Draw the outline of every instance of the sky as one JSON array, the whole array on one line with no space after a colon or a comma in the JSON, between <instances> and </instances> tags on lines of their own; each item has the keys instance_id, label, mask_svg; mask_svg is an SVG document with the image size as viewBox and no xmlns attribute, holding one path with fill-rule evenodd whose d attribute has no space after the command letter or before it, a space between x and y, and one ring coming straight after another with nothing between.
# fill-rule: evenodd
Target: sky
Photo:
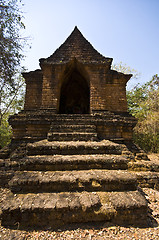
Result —
<instances>
[{"instance_id":1,"label":"sky","mask_svg":"<svg viewBox=\"0 0 159 240\"><path fill-rule=\"evenodd\" d=\"M91 43L96 50L106 57L110 57L113 58L113 65L121 62L140 73L140 78L129 81L128 88L135 86L138 82L142 84L150 80L154 74L159 74L159 0L23 0L24 5L23 10L25 19L24 22L26 29L24 35L30 38L31 49L24 50L26 56L24 64L28 71L31 71L39 68L39 59L49 57L66 39L71 33L76 25L86 39Z\"/></svg>"}]
</instances>

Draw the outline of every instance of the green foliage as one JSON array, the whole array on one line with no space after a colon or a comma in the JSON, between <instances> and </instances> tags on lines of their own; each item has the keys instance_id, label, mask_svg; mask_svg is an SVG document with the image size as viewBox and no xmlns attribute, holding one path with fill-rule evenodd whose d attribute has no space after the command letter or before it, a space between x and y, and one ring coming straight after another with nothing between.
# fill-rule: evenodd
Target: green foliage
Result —
<instances>
[{"instance_id":1,"label":"green foliage","mask_svg":"<svg viewBox=\"0 0 159 240\"><path fill-rule=\"evenodd\" d=\"M134 139L137 144L143 149L147 152L159 152L159 76L155 74L152 78L152 80L143 85L140 86L139 84L132 89L132 90L127 92L127 96L129 112L138 119L138 123L134 129Z\"/></svg>"},{"instance_id":2,"label":"green foliage","mask_svg":"<svg viewBox=\"0 0 159 240\"><path fill-rule=\"evenodd\" d=\"M7 121L9 115L16 112L20 109L23 104L24 88L24 81L19 73L23 70L20 66L21 61L24 57L23 50L26 45L27 39L21 36L21 30L25 28L22 20L23 18L21 9L22 5L22 0L0 0L0 147L1 147L8 143L11 132L10 128Z\"/></svg>"},{"instance_id":3,"label":"green foliage","mask_svg":"<svg viewBox=\"0 0 159 240\"><path fill-rule=\"evenodd\" d=\"M0 146L3 147L9 143L12 133L11 128L9 125L8 120L9 116L14 114L23 109L25 92L25 85L24 80L21 76L16 76L18 77L17 81L19 85L18 86L17 88L11 91L11 89L6 89L4 88L1 94L2 98L1 103L1 112L0 117L1 121L0 128Z\"/></svg>"},{"instance_id":4,"label":"green foliage","mask_svg":"<svg viewBox=\"0 0 159 240\"><path fill-rule=\"evenodd\" d=\"M0 62L0 70L1 68L0 75L1 87L0 94L3 87L8 85L14 89L16 86L16 82L14 76L19 70L20 63L23 58L22 50L25 44L26 39L21 37L20 34L20 29L24 29L24 25L22 21L22 14L20 9L20 5L19 5L21 1L15 0L0 0L0 57L1 55Z\"/></svg>"},{"instance_id":5,"label":"green foliage","mask_svg":"<svg viewBox=\"0 0 159 240\"><path fill-rule=\"evenodd\" d=\"M1 120L7 113L13 114L15 113L22 108L24 100L24 96L25 84L24 80L21 75L17 76L15 76L17 83L17 85L15 89L12 89L12 88L8 86L8 88L3 88L1 92L1 116L0 114Z\"/></svg>"},{"instance_id":6,"label":"green foliage","mask_svg":"<svg viewBox=\"0 0 159 240\"><path fill-rule=\"evenodd\" d=\"M8 115L6 114L3 118L1 122L0 129L0 147L2 148L8 144L9 144L11 139L12 133L11 128L8 122Z\"/></svg>"}]
</instances>

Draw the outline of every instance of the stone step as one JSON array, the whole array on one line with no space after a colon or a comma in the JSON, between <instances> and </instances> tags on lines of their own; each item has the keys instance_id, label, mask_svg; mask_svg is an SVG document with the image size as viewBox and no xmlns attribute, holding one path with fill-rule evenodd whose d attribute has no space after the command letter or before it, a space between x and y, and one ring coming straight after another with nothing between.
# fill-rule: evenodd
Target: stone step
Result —
<instances>
[{"instance_id":1,"label":"stone step","mask_svg":"<svg viewBox=\"0 0 159 240\"><path fill-rule=\"evenodd\" d=\"M67 192L61 193L45 193L31 194L33 193L25 194L10 194L8 198L1 204L2 208L2 212L1 217L3 226L18 227L19 229L28 228L36 228L43 229L56 228L67 224L85 222L109 221L119 225L126 224L126 225L133 224L138 226L146 224L147 220L147 203L144 197L140 192L136 191L127 191L125 192L96 192L92 193L84 192L80 192L71 193Z\"/></svg>"},{"instance_id":2,"label":"stone step","mask_svg":"<svg viewBox=\"0 0 159 240\"><path fill-rule=\"evenodd\" d=\"M93 117L95 115L87 114L54 114L53 117L53 119L57 119L55 120L68 118L73 119L89 119Z\"/></svg>"},{"instance_id":3,"label":"stone step","mask_svg":"<svg viewBox=\"0 0 159 240\"><path fill-rule=\"evenodd\" d=\"M135 172L134 175L136 175L139 187L144 188L150 188L159 190L159 172L142 171L141 171L137 171L139 172Z\"/></svg>"},{"instance_id":4,"label":"stone step","mask_svg":"<svg viewBox=\"0 0 159 240\"><path fill-rule=\"evenodd\" d=\"M159 172L159 161L151 161L139 160L141 161L130 162L129 165L129 169L133 171L146 171Z\"/></svg>"},{"instance_id":5,"label":"stone step","mask_svg":"<svg viewBox=\"0 0 159 240\"><path fill-rule=\"evenodd\" d=\"M87 120L85 121L89 120L93 120L95 119L94 115L86 114L57 114L53 116L52 119L53 121L57 121L62 120L60 121L65 120L82 120L84 121Z\"/></svg>"},{"instance_id":6,"label":"stone step","mask_svg":"<svg viewBox=\"0 0 159 240\"><path fill-rule=\"evenodd\" d=\"M103 115L104 114L56 114L52 116L52 120L55 121L68 119L69 120L94 120L98 119L102 118L101 119L105 118L105 119L109 118L108 119L116 117L116 118L118 117L119 119L120 115L117 115L111 112L107 112L107 113Z\"/></svg>"},{"instance_id":7,"label":"stone step","mask_svg":"<svg viewBox=\"0 0 159 240\"><path fill-rule=\"evenodd\" d=\"M111 169L113 170L122 169L124 170L128 168L129 159L125 156L117 155L95 154L97 155L91 155L56 155L50 156L52 155L34 156L28 156L24 158L19 162L20 168L20 170L28 170L49 171L56 171L73 170L77 170L98 169Z\"/></svg>"},{"instance_id":8,"label":"stone step","mask_svg":"<svg viewBox=\"0 0 159 240\"><path fill-rule=\"evenodd\" d=\"M14 176L9 182L9 186L13 192L23 192L21 193L30 192L49 192L80 191L87 191L91 192L98 191L119 191L132 190L136 190L137 184L137 180L136 176L132 174L125 171L119 170L82 170L78 171L72 170L74 171L48 171L44 172L38 171L17 171Z\"/></svg>"},{"instance_id":9,"label":"stone step","mask_svg":"<svg viewBox=\"0 0 159 240\"><path fill-rule=\"evenodd\" d=\"M62 142L64 141L58 142L59 141L55 142L56 141L51 142L47 140L43 140L38 142L30 143L27 146L27 154L30 155L56 155L54 154L63 155L79 155L98 154L115 154L120 155L125 147L125 146L120 144L114 143L108 140L104 140L99 142L85 141L70 141Z\"/></svg>"},{"instance_id":10,"label":"stone step","mask_svg":"<svg viewBox=\"0 0 159 240\"><path fill-rule=\"evenodd\" d=\"M61 124L68 123L71 124L69 123L83 124L81 125L88 123L86 124L93 123L97 122L101 120L107 121L107 120L112 122L114 120L120 120L124 118L125 118L125 116L121 114L115 114L111 112L108 113L103 115L104 114L56 114L52 116L51 117L52 123L59 123ZM128 120L129 119L132 120L132 116L126 116Z\"/></svg>"},{"instance_id":11,"label":"stone step","mask_svg":"<svg viewBox=\"0 0 159 240\"><path fill-rule=\"evenodd\" d=\"M97 140L97 133L88 133L82 132L84 133L78 132L74 132L70 133L66 132L61 133L59 132L49 132L47 137L48 141L93 141Z\"/></svg>"},{"instance_id":12,"label":"stone step","mask_svg":"<svg viewBox=\"0 0 159 240\"><path fill-rule=\"evenodd\" d=\"M52 124L67 125L90 125L94 124L95 121L96 123L96 119L90 118L91 117L87 118L80 117L76 118L72 117L73 118L67 117L62 117L64 118L59 117L61 118L52 119Z\"/></svg>"},{"instance_id":13,"label":"stone step","mask_svg":"<svg viewBox=\"0 0 159 240\"><path fill-rule=\"evenodd\" d=\"M95 133L96 131L96 126L94 125L82 125L76 124L78 125L72 124L74 125L57 124L52 124L49 132L78 132L91 133Z\"/></svg>"}]
</instances>

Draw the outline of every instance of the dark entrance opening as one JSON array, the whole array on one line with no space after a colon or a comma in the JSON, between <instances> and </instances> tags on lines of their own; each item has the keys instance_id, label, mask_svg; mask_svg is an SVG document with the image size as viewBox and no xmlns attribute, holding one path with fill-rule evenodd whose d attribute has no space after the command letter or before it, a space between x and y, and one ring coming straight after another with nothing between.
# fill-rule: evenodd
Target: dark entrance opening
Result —
<instances>
[{"instance_id":1,"label":"dark entrance opening","mask_svg":"<svg viewBox=\"0 0 159 240\"><path fill-rule=\"evenodd\" d=\"M61 88L60 103L59 109L59 113L68 114L84 114L89 113L90 105L90 92L88 84L85 78L75 69L71 73L64 81Z\"/></svg>"}]
</instances>

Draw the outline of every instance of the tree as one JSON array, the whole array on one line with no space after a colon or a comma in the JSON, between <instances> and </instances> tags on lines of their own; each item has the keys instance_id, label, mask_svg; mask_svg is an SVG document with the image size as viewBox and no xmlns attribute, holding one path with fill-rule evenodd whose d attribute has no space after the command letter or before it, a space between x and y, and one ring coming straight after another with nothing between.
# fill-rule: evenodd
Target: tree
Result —
<instances>
[{"instance_id":1,"label":"tree","mask_svg":"<svg viewBox=\"0 0 159 240\"><path fill-rule=\"evenodd\" d=\"M131 81L129 81L127 85L127 89L131 89L136 83L137 79L139 78L141 74L136 70L130 67L126 64L122 63L124 62L118 62L120 63L113 64L112 69L123 73L126 74L132 74L133 76L131 77Z\"/></svg>"},{"instance_id":2,"label":"tree","mask_svg":"<svg viewBox=\"0 0 159 240\"><path fill-rule=\"evenodd\" d=\"M137 118L138 119L138 123L134 129L134 139L137 144L147 152L159 152L159 77L156 73L156 75L154 75L150 81L142 85L137 84L132 90L128 91L127 92L128 107L131 114Z\"/></svg>"},{"instance_id":3,"label":"tree","mask_svg":"<svg viewBox=\"0 0 159 240\"><path fill-rule=\"evenodd\" d=\"M19 73L23 70L20 66L21 61L24 57L23 53L23 49L26 45L27 39L21 36L21 30L25 28L25 27L22 21L23 18L21 9L22 5L22 0L0 0L0 124L1 142L3 134L8 127L7 121L7 117L10 113L15 111L16 102L22 102L20 95L20 91L23 91L24 82ZM4 145L4 144L0 142L0 145ZM12 109L14 104L14 110Z\"/></svg>"},{"instance_id":4,"label":"tree","mask_svg":"<svg viewBox=\"0 0 159 240\"><path fill-rule=\"evenodd\" d=\"M9 116L14 114L21 110L23 108L24 102L25 90L25 86L24 79L19 74L19 78L17 81L19 85L19 87L15 89L12 93L9 91L4 91L4 96L2 91L1 111L1 116L0 135L0 143L1 147L3 147L8 144L9 144L11 139L12 133L11 128L8 122L8 120Z\"/></svg>"},{"instance_id":5,"label":"tree","mask_svg":"<svg viewBox=\"0 0 159 240\"><path fill-rule=\"evenodd\" d=\"M112 69L116 70L117 71L121 72L125 74L133 74L133 78L137 79L138 77L139 79L140 73L138 71L130 67L122 62L118 62L120 63L113 64Z\"/></svg>"},{"instance_id":6,"label":"tree","mask_svg":"<svg viewBox=\"0 0 159 240\"><path fill-rule=\"evenodd\" d=\"M23 49L25 39L20 37L20 29L25 28L23 23L22 22L22 14L19 8L19 2L21 2L22 1L14 0L0 0L0 57L1 55L0 62L0 66L1 72L0 70L1 90L5 87L3 86L7 84L14 89L16 86L16 82L14 78L14 76L19 68L20 63L24 56L22 53L22 47Z\"/></svg>"},{"instance_id":7,"label":"tree","mask_svg":"<svg viewBox=\"0 0 159 240\"><path fill-rule=\"evenodd\" d=\"M135 128L134 129L134 140L141 148L147 152L159 152L159 77L156 73L156 75L154 75L150 81L142 85L138 84L130 90L127 93L128 108L130 113L137 118L138 122ZM137 79L140 75L137 71L124 64L121 62L118 63L113 65L113 69L127 74L133 73L133 78Z\"/></svg>"}]
</instances>

